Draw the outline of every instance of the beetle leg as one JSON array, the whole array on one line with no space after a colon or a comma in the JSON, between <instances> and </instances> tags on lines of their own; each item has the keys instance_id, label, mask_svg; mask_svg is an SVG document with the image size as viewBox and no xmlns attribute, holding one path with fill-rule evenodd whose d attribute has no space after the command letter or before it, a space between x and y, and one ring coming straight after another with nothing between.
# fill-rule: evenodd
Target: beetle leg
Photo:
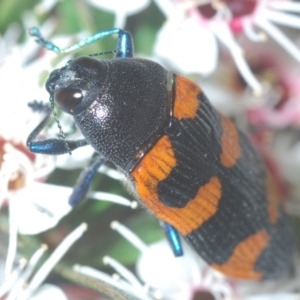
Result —
<instances>
[{"instance_id":1,"label":"beetle leg","mask_svg":"<svg viewBox=\"0 0 300 300\"><path fill-rule=\"evenodd\" d=\"M38 141L33 141L41 131L48 123L50 121L51 109L44 119L31 133L28 138L26 143L31 152L45 154L55 155L64 154L70 152L66 148L66 142L71 152L72 151L80 147L88 145L85 139L77 140L65 140L61 138L55 138Z\"/></svg>"},{"instance_id":2,"label":"beetle leg","mask_svg":"<svg viewBox=\"0 0 300 300\"><path fill-rule=\"evenodd\" d=\"M166 222L161 222L161 226L162 226L165 233L166 237L169 242L174 254L176 257L181 256L183 255L183 251L181 243L179 234L178 232L173 226Z\"/></svg>"},{"instance_id":3,"label":"beetle leg","mask_svg":"<svg viewBox=\"0 0 300 300\"><path fill-rule=\"evenodd\" d=\"M55 52L64 54L72 52L77 50L85 46L93 43L108 36L110 36L114 34L118 34L118 43L116 57L123 57L121 58L129 57L133 57L134 48L133 47L133 42L132 37L130 33L118 28L114 28L101 31L69 47L63 49L49 41L45 40L41 34L38 28L34 27L29 30L29 35L36 37L36 42L45 48Z\"/></svg>"},{"instance_id":4,"label":"beetle leg","mask_svg":"<svg viewBox=\"0 0 300 300\"><path fill-rule=\"evenodd\" d=\"M77 204L85 198L89 190L91 183L93 180L99 168L106 160L104 157L100 156L100 154L96 152L95 152L92 157L88 165L85 169L81 171L80 175L77 180L76 184L71 195L69 199L69 203L71 206L75 206Z\"/></svg>"}]
</instances>

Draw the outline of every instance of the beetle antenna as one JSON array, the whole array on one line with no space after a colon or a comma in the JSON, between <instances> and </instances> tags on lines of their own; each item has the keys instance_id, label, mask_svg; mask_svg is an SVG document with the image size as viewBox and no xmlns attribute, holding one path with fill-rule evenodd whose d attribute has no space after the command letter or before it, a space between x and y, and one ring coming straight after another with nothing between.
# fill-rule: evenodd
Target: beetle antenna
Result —
<instances>
[{"instance_id":1,"label":"beetle antenna","mask_svg":"<svg viewBox=\"0 0 300 300\"><path fill-rule=\"evenodd\" d=\"M50 102L53 114L58 127L63 140L67 151L71 156L72 154L68 144L66 140L66 138L61 125L59 121L58 117L54 103L53 97L50 97Z\"/></svg>"},{"instance_id":2,"label":"beetle antenna","mask_svg":"<svg viewBox=\"0 0 300 300\"><path fill-rule=\"evenodd\" d=\"M117 50L109 50L111 51L106 51L92 54L88 55L88 56L92 57L97 56L109 54L113 54L117 53Z\"/></svg>"}]
</instances>

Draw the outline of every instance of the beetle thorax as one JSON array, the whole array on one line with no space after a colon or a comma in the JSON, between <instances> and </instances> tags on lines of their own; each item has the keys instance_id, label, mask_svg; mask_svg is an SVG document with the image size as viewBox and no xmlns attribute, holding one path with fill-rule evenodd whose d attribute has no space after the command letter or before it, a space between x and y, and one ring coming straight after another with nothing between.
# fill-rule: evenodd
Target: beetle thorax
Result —
<instances>
[{"instance_id":1,"label":"beetle thorax","mask_svg":"<svg viewBox=\"0 0 300 300\"><path fill-rule=\"evenodd\" d=\"M157 64L153 62L146 60L131 58L125 59L115 59L107 61L108 69L105 84L101 89L90 106L79 114L75 116L75 120L88 142L98 151L110 160L120 167L124 169L131 160L133 156L148 139L161 130L165 123L167 115L167 102L168 94L166 80L167 82L167 71Z\"/></svg>"}]
</instances>

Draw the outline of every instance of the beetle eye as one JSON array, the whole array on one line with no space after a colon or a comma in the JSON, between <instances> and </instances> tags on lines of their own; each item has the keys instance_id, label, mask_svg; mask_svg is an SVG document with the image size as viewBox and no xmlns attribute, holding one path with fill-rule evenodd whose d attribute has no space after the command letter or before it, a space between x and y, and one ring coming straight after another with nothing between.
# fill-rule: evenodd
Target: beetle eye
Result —
<instances>
[{"instance_id":1,"label":"beetle eye","mask_svg":"<svg viewBox=\"0 0 300 300\"><path fill-rule=\"evenodd\" d=\"M68 88L60 88L55 91L54 95L54 99L58 106L60 108L65 112L70 114L74 114L74 110L81 101L82 101L83 97L82 91L78 89Z\"/></svg>"}]
</instances>

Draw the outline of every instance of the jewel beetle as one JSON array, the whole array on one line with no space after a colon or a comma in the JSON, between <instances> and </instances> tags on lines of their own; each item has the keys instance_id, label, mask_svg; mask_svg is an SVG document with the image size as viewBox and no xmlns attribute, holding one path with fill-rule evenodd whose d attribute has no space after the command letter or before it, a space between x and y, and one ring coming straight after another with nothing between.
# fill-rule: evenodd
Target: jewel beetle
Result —
<instances>
[{"instance_id":1,"label":"jewel beetle","mask_svg":"<svg viewBox=\"0 0 300 300\"><path fill-rule=\"evenodd\" d=\"M46 84L52 108L55 104L65 112L72 115L77 126L82 132L84 139L71 141L64 137L44 140L35 140L39 133L45 126L50 118L51 111L28 137L27 144L31 152L56 155L67 153L85 145L91 145L95 150L87 169L83 171L69 201L73 206L85 197L95 173L103 162L109 160L125 173L137 197L156 217L164 222L166 232L176 256L182 254L179 233L198 253L212 267L229 276L247 279L275 279L288 275L292 269L295 245L293 232L283 208L272 192L272 180L259 156L244 133L237 129L232 121L215 110L201 89L191 81L168 71L153 61L133 57L133 41L130 33L116 28L102 31L66 49L62 49L43 38L37 28L33 28L30 32L42 46L58 53L67 53L110 35L118 34L118 43L114 58L99 60L91 56L82 56L69 61L64 67L52 71Z\"/></svg>"}]
</instances>

